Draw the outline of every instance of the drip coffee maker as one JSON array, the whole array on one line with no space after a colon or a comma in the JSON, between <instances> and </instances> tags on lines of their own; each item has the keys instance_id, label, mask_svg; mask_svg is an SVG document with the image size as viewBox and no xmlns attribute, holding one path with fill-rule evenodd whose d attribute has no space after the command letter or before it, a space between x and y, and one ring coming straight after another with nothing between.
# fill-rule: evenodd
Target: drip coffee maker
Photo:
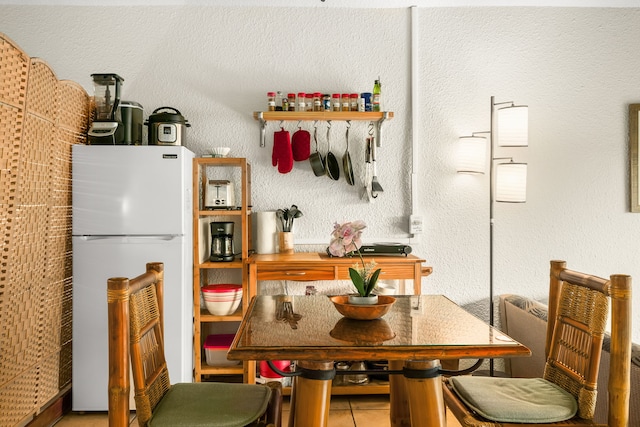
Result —
<instances>
[{"instance_id":1,"label":"drip coffee maker","mask_svg":"<svg viewBox=\"0 0 640 427\"><path fill-rule=\"evenodd\" d=\"M211 236L211 243L210 262L230 262L234 260L233 236L234 228L234 222L210 222Z\"/></svg>"}]
</instances>

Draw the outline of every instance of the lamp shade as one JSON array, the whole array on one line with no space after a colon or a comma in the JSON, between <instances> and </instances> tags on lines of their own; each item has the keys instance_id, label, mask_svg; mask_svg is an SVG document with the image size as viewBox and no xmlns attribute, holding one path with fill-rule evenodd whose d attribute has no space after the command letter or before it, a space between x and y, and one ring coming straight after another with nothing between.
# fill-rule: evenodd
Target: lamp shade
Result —
<instances>
[{"instance_id":1,"label":"lamp shade","mask_svg":"<svg viewBox=\"0 0 640 427\"><path fill-rule=\"evenodd\" d=\"M498 164L496 170L496 201L501 202L522 203L526 202L527 163L515 163L511 162Z\"/></svg>"},{"instance_id":2,"label":"lamp shade","mask_svg":"<svg viewBox=\"0 0 640 427\"><path fill-rule=\"evenodd\" d=\"M523 147L528 145L528 106L513 106L497 109L496 138L498 146Z\"/></svg>"},{"instance_id":3,"label":"lamp shade","mask_svg":"<svg viewBox=\"0 0 640 427\"><path fill-rule=\"evenodd\" d=\"M458 158L458 163L457 172L462 173L485 173L487 139L483 137L468 136L468 137L459 137Z\"/></svg>"}]
</instances>

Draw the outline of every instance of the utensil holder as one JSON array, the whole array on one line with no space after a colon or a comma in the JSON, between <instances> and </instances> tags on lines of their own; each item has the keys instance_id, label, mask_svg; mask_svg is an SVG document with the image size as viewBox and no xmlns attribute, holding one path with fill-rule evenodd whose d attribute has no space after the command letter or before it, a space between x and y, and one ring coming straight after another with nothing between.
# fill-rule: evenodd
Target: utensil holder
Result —
<instances>
[{"instance_id":1,"label":"utensil holder","mask_svg":"<svg viewBox=\"0 0 640 427\"><path fill-rule=\"evenodd\" d=\"M279 248L278 252L286 254L294 254L294 239L293 232L278 232L278 242Z\"/></svg>"}]
</instances>

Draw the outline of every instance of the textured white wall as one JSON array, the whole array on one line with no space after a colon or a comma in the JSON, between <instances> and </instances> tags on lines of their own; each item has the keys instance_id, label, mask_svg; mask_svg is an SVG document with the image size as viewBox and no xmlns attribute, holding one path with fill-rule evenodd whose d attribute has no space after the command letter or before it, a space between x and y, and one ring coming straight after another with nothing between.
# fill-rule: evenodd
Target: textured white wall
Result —
<instances>
[{"instance_id":1,"label":"textured white wall","mask_svg":"<svg viewBox=\"0 0 640 427\"><path fill-rule=\"evenodd\" d=\"M407 241L435 272L423 281L423 292L442 293L486 317L489 265L489 209L487 176L465 176L455 174L456 137L489 129L489 99L494 94L497 101L516 101L530 106L530 148L508 152L529 163L528 202L521 205L497 204L495 211L495 293L515 292L543 299L547 292L549 259L566 259L570 268L605 276L614 273L629 273L640 282L640 215L628 213L627 104L639 101L637 71L640 67L640 9L584 8L462 8L419 8L419 87L414 90L419 99L418 183L417 213L425 219L424 234L410 240L406 230L411 207L411 160L410 9L290 8L243 8L202 6L92 7L70 6L1 6L0 28L30 55L44 58L61 78L76 80L91 92L91 72L116 72L125 78L124 98L142 103L146 115L164 104L178 108L191 123L187 145L199 155L216 145L231 146L235 156L248 157L253 169L253 209L270 210L296 203L306 215L296 222L296 240L315 248L327 244L333 221L364 219L369 225L366 241ZM259 148L257 123L251 113L264 108L266 91L366 91L378 75L382 78L385 109L395 112L395 118L384 125L377 173L385 191L373 204L363 201L357 188L315 176L307 163L296 164L292 173L281 176L271 165L272 136L279 124L269 124L267 148ZM354 123L351 134L352 155L360 172L366 123ZM333 123L332 148L340 155L344 150L344 123ZM634 341L640 342L640 291L635 288ZM320 127L321 149L326 150L324 123ZM293 133L296 123L284 124Z\"/></svg>"}]
</instances>

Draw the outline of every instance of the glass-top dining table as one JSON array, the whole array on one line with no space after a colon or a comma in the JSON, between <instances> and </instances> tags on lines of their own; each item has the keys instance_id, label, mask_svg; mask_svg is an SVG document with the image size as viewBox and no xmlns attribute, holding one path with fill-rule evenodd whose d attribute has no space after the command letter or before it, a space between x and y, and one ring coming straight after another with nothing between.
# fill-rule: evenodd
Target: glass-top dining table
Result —
<instances>
[{"instance_id":1,"label":"glass-top dining table","mask_svg":"<svg viewBox=\"0 0 640 427\"><path fill-rule=\"evenodd\" d=\"M395 302L383 317L373 320L354 320L341 315L327 295L268 296L260 295L253 298L227 355L229 360L296 360L296 373L293 379L289 427L326 427L328 422L331 382L335 375L334 361L389 360L390 421L392 427L418 426L425 427L445 426L445 420L440 361L445 360L527 356L531 354L529 349L473 315L443 295L417 295L395 296Z\"/></svg>"}]
</instances>

